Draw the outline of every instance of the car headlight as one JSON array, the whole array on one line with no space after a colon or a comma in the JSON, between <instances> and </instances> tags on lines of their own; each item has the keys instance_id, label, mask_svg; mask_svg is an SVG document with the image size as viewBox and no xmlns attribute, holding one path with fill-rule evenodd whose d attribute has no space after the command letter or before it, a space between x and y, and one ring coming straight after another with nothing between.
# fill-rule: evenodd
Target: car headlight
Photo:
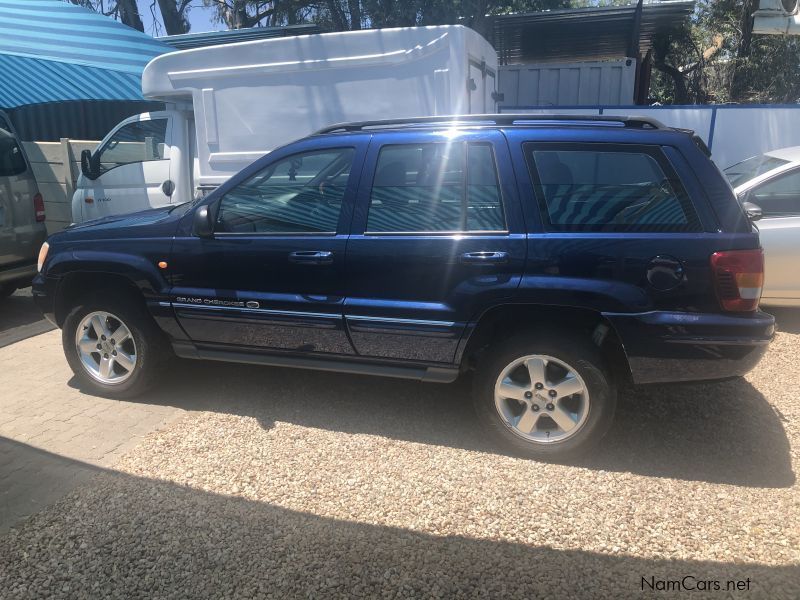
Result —
<instances>
[{"instance_id":1,"label":"car headlight","mask_svg":"<svg viewBox=\"0 0 800 600\"><path fill-rule=\"evenodd\" d=\"M41 247L38 256L37 264L37 268L38 272L41 272L44 263L47 257L49 249L49 244L46 242L44 242Z\"/></svg>"}]
</instances>

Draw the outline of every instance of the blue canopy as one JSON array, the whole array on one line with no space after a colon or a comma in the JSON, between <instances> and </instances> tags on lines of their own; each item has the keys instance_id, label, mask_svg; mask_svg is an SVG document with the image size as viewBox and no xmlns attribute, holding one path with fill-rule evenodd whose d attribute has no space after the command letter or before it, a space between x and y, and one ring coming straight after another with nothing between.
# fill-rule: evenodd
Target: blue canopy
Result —
<instances>
[{"instance_id":1,"label":"blue canopy","mask_svg":"<svg viewBox=\"0 0 800 600\"><path fill-rule=\"evenodd\" d=\"M25 105L68 100L141 100L141 74L146 64L154 57L173 49L147 35L87 9L59 0L0 0L0 108L12 108Z\"/></svg>"}]
</instances>

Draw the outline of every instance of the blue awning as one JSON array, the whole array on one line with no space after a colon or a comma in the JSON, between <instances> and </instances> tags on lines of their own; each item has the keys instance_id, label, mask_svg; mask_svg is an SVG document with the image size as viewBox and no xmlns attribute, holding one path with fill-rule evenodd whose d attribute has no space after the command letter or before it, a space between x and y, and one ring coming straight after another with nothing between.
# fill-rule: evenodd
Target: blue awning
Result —
<instances>
[{"instance_id":1,"label":"blue awning","mask_svg":"<svg viewBox=\"0 0 800 600\"><path fill-rule=\"evenodd\" d=\"M65 100L141 100L141 74L146 64L154 57L173 49L147 35L87 9L59 0L0 0L0 108L11 108L24 105Z\"/></svg>"}]
</instances>

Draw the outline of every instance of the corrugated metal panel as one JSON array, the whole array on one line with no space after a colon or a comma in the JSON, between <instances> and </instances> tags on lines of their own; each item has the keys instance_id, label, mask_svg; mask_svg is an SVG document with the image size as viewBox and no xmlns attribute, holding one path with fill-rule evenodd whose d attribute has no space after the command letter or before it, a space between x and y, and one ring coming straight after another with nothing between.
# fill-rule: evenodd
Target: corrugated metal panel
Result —
<instances>
[{"instance_id":1,"label":"corrugated metal panel","mask_svg":"<svg viewBox=\"0 0 800 600\"><path fill-rule=\"evenodd\" d=\"M100 140L121 120L135 114L163 109L164 105L160 102L140 101L116 101L70 101L23 106L6 111L20 138L26 141L57 141L63 137L82 140Z\"/></svg>"},{"instance_id":2,"label":"corrugated metal panel","mask_svg":"<svg viewBox=\"0 0 800 600\"><path fill-rule=\"evenodd\" d=\"M327 30L315 24L303 24L278 27L256 27L236 30L181 34L157 38L157 40L177 49L189 49L215 45L229 44L260 39L295 36L322 33Z\"/></svg>"},{"instance_id":3,"label":"corrugated metal panel","mask_svg":"<svg viewBox=\"0 0 800 600\"><path fill-rule=\"evenodd\" d=\"M142 100L140 75L85 66L4 54L0 54L0 72L4 73L3 83L0 87L0 106L7 108L53 101L90 99L107 100L121 99L126 100L137 99Z\"/></svg>"},{"instance_id":4,"label":"corrugated metal panel","mask_svg":"<svg viewBox=\"0 0 800 600\"><path fill-rule=\"evenodd\" d=\"M631 58L615 61L580 62L567 64L553 63L499 66L498 89L504 97L500 104L504 106L570 106L608 104L629 104L633 102L636 71L636 61Z\"/></svg>"},{"instance_id":5,"label":"corrugated metal panel","mask_svg":"<svg viewBox=\"0 0 800 600\"><path fill-rule=\"evenodd\" d=\"M0 53L5 53L43 58L138 74L151 58L169 50L166 46L147 35L90 10L59 0L0 0Z\"/></svg>"},{"instance_id":6,"label":"corrugated metal panel","mask_svg":"<svg viewBox=\"0 0 800 600\"><path fill-rule=\"evenodd\" d=\"M23 105L62 100L99 99L141 100L141 72L150 59L172 49L142 33L89 10L58 0L0 0L0 70L3 74L0 84L0 107L10 108Z\"/></svg>"},{"instance_id":7,"label":"corrugated metal panel","mask_svg":"<svg viewBox=\"0 0 800 600\"><path fill-rule=\"evenodd\" d=\"M618 59L628 56L635 26L636 1L627 6L590 7L504 15L492 17L492 43L496 49L501 64L537 63L550 61L565 62L584 60ZM644 2L638 38L635 42L640 52L644 53L651 47L652 39L656 32L676 26L686 21L694 9L694 0L677 0L661 2Z\"/></svg>"}]
</instances>

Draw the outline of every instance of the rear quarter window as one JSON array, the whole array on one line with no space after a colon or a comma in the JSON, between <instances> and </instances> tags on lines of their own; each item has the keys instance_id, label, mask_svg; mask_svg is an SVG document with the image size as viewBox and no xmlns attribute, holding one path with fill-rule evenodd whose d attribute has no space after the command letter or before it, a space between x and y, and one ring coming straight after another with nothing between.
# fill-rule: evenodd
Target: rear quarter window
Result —
<instances>
[{"instance_id":1,"label":"rear quarter window","mask_svg":"<svg viewBox=\"0 0 800 600\"><path fill-rule=\"evenodd\" d=\"M702 231L699 218L675 171L658 146L578 144L528 144L523 145L542 218L547 230L561 232L693 232Z\"/></svg>"}]
</instances>

